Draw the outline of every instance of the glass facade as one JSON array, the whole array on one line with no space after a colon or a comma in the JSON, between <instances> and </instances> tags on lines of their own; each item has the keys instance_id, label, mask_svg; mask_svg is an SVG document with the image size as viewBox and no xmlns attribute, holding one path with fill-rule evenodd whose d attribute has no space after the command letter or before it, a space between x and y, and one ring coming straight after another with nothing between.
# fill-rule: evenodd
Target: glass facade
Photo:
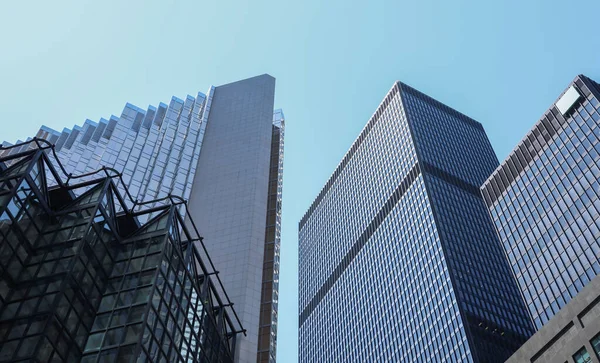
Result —
<instances>
[{"instance_id":1,"label":"glass facade","mask_svg":"<svg viewBox=\"0 0 600 363\"><path fill-rule=\"evenodd\" d=\"M48 157L54 149L36 139L16 147L25 150L0 159L0 361L104 362L111 361L189 362L193 361L232 362L236 336L243 329L228 297L219 295L217 287L223 288L210 259L197 244L204 246L193 223L185 222L178 209L186 208L184 202L176 197L128 208L117 184L121 181L121 175L100 170L84 179L70 176L66 182L57 171L59 165ZM147 222L141 225L139 216L146 216Z\"/></svg>"},{"instance_id":2,"label":"glass facade","mask_svg":"<svg viewBox=\"0 0 600 363\"><path fill-rule=\"evenodd\" d=\"M537 329L541 328L591 280L600 272L600 85L580 74L573 82L557 102L561 107L552 106L497 170L489 178L482 187L482 192L509 261Z\"/></svg>"},{"instance_id":3,"label":"glass facade","mask_svg":"<svg viewBox=\"0 0 600 363\"><path fill-rule=\"evenodd\" d=\"M212 102L215 87L211 87L207 95L200 93L195 97L187 96L185 100L173 97L168 105L160 103L158 107L150 106L146 111L128 103L119 117L111 116L109 120L102 119L97 123L87 119L83 126L78 126L58 132L45 126L38 131L36 137L45 139L56 145L56 151L59 159L63 160L67 171L76 175L82 175L98 169L103 166L111 167L123 174L123 187L127 187L134 200L147 201L163 198L170 194L189 199ZM10 152L15 153L21 150L14 147ZM24 144L23 148L30 147Z\"/></svg>"},{"instance_id":4,"label":"glass facade","mask_svg":"<svg viewBox=\"0 0 600 363\"><path fill-rule=\"evenodd\" d=\"M503 362L532 334L533 328L479 192L479 186L499 163L480 124L398 81L391 89L299 224L299 362L330 361L384 361L419 362L424 361Z\"/></svg>"},{"instance_id":5,"label":"glass facade","mask_svg":"<svg viewBox=\"0 0 600 363\"><path fill-rule=\"evenodd\" d=\"M244 80L211 88L207 92L183 98L172 97L172 101L143 109L127 103L121 114L95 122L87 119L84 124L59 132L43 125L35 136L55 144L56 156L63 162L66 172L81 176L78 181L92 180L96 175L85 175L102 167L111 168L122 174L122 183L117 184L120 194L130 193L131 200L145 203L148 208L156 206L154 201L172 195L180 196L189 201L189 210L207 240L207 247L230 296L238 303L237 308L248 331L246 336L238 337L236 363L275 360L278 285L284 121L282 110L273 110L275 79L267 74ZM12 155L32 148L31 143L0 151L0 155ZM156 217L156 212L137 216L142 223ZM130 208L133 202L126 198L123 206ZM121 205L116 204L116 212L122 211ZM186 210L181 210L181 215L187 219ZM47 156L55 162L54 153ZM56 185L54 180L48 180L49 185Z\"/></svg>"}]
</instances>

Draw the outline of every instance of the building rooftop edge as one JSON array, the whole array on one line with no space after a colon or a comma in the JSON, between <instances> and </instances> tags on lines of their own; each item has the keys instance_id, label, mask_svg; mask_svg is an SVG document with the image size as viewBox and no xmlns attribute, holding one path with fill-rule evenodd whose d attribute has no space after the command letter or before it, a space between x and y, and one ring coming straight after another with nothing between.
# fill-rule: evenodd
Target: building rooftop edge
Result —
<instances>
[{"instance_id":1,"label":"building rooftop edge","mask_svg":"<svg viewBox=\"0 0 600 363\"><path fill-rule=\"evenodd\" d=\"M129 108L146 114L148 110L157 111L157 107L152 105L148 105L148 108L145 110L127 101L122 109ZM108 123L108 121L102 116L98 122L88 119L86 119L81 125L90 124L96 126L100 123ZM61 134L62 133L46 125L42 125L39 129L46 132L53 133ZM120 121L120 116L112 115L109 118L109 120ZM166 108L170 107L166 104L160 101L159 106L160 107ZM75 124L72 129L79 129L80 130L82 126ZM184 101L180 99L175 96L172 96L172 99L176 99L183 103ZM198 96L204 96L206 99L206 95L202 92L198 92ZM71 132L71 129L64 128L62 132ZM193 98L193 96L187 95L186 98L191 97Z\"/></svg>"},{"instance_id":2,"label":"building rooftop edge","mask_svg":"<svg viewBox=\"0 0 600 363\"><path fill-rule=\"evenodd\" d=\"M248 81L253 79L260 78L269 78L273 80L274 82L276 79L276 78L267 73L263 73L263 74L258 75L239 80L231 82L226 83L215 87L217 88L227 86L239 83Z\"/></svg>"},{"instance_id":3,"label":"building rooftop edge","mask_svg":"<svg viewBox=\"0 0 600 363\"><path fill-rule=\"evenodd\" d=\"M440 106L458 114L479 126L484 132L482 124L461 112L447 105L409 85L398 80L396 80L393 84L372 115L361 130L348 149L334 170L308 208L302 217L299 223L299 230L302 228L308 217L312 212L311 210L315 208L319 199L323 197L329 184L335 181L334 177L341 169L342 164L356 143L361 137L367 127L373 120L395 88L399 92L402 88L406 88L413 92L415 92Z\"/></svg>"},{"instance_id":4,"label":"building rooftop edge","mask_svg":"<svg viewBox=\"0 0 600 363\"><path fill-rule=\"evenodd\" d=\"M574 85L577 80L590 79L582 74L578 74L568 85L560 94L555 100L550 107L547 108L529 130L513 148L509 153L502 161L499 165L490 175L483 183L480 188L482 190L486 189L492 180L497 177L498 173L508 167L507 162L510 158L514 156L518 149L523 146L524 142L534 133L534 129L539 125L549 112L552 112L552 109L556 107L556 104L570 87Z\"/></svg>"},{"instance_id":5,"label":"building rooftop edge","mask_svg":"<svg viewBox=\"0 0 600 363\"><path fill-rule=\"evenodd\" d=\"M342 169L342 165L344 161L348 156L354 145L358 142L365 131L370 122L374 119L378 112L382 107L387 99L394 89L398 90L399 85L402 84L398 81L395 81L378 106L359 133L338 163L322 187L317 195L306 210L299 222L299 230L301 229L306 219L310 213L311 209L315 208L317 204L317 200L323 196L326 192L327 185L335 181L334 176Z\"/></svg>"}]
</instances>

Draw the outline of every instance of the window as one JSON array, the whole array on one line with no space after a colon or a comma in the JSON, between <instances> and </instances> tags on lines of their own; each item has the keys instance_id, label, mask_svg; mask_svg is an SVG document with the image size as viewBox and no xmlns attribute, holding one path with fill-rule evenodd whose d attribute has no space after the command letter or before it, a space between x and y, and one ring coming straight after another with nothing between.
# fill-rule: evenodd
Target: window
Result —
<instances>
[{"instance_id":1,"label":"window","mask_svg":"<svg viewBox=\"0 0 600 363\"><path fill-rule=\"evenodd\" d=\"M591 358L585 347L582 347L578 352L573 355L573 358L576 363L584 363L591 362Z\"/></svg>"},{"instance_id":2,"label":"window","mask_svg":"<svg viewBox=\"0 0 600 363\"><path fill-rule=\"evenodd\" d=\"M591 345L597 356L600 360L600 334L598 334L590 341Z\"/></svg>"}]
</instances>

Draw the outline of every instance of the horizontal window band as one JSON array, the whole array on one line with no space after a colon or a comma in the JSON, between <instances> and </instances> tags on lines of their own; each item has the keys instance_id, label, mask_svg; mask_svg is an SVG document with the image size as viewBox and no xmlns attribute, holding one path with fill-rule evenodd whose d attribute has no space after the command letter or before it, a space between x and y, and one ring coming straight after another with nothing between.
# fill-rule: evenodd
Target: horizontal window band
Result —
<instances>
[{"instance_id":1,"label":"horizontal window band","mask_svg":"<svg viewBox=\"0 0 600 363\"><path fill-rule=\"evenodd\" d=\"M478 187L467 182L449 173L430 164L425 162L421 162L422 169L426 173L434 176L465 191L479 198L482 198L481 191Z\"/></svg>"},{"instance_id":2,"label":"horizontal window band","mask_svg":"<svg viewBox=\"0 0 600 363\"><path fill-rule=\"evenodd\" d=\"M393 208L399 201L420 174L417 163L411 169L403 180L369 224L328 278L301 313L299 319L299 326L302 326L307 319L332 287L365 245Z\"/></svg>"},{"instance_id":3,"label":"horizontal window band","mask_svg":"<svg viewBox=\"0 0 600 363\"><path fill-rule=\"evenodd\" d=\"M421 171L438 178L472 194L480 198L482 197L479 188L464 181L430 164L421 162L414 165L374 218L371 221L336 267L300 314L299 319L299 326L301 327L307 319L355 258L395 206L401 199L421 173Z\"/></svg>"}]
</instances>

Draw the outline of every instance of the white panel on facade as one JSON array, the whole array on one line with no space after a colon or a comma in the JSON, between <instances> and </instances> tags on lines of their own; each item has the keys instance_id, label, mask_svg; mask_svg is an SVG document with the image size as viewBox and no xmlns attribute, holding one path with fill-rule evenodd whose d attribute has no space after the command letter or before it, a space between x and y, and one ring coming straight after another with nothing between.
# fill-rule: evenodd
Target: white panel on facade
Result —
<instances>
[{"instance_id":1,"label":"white panel on facade","mask_svg":"<svg viewBox=\"0 0 600 363\"><path fill-rule=\"evenodd\" d=\"M581 98L581 96L575 87L571 86L560 98L556 103L556 106L563 115L565 115L575 103L577 101Z\"/></svg>"}]
</instances>

